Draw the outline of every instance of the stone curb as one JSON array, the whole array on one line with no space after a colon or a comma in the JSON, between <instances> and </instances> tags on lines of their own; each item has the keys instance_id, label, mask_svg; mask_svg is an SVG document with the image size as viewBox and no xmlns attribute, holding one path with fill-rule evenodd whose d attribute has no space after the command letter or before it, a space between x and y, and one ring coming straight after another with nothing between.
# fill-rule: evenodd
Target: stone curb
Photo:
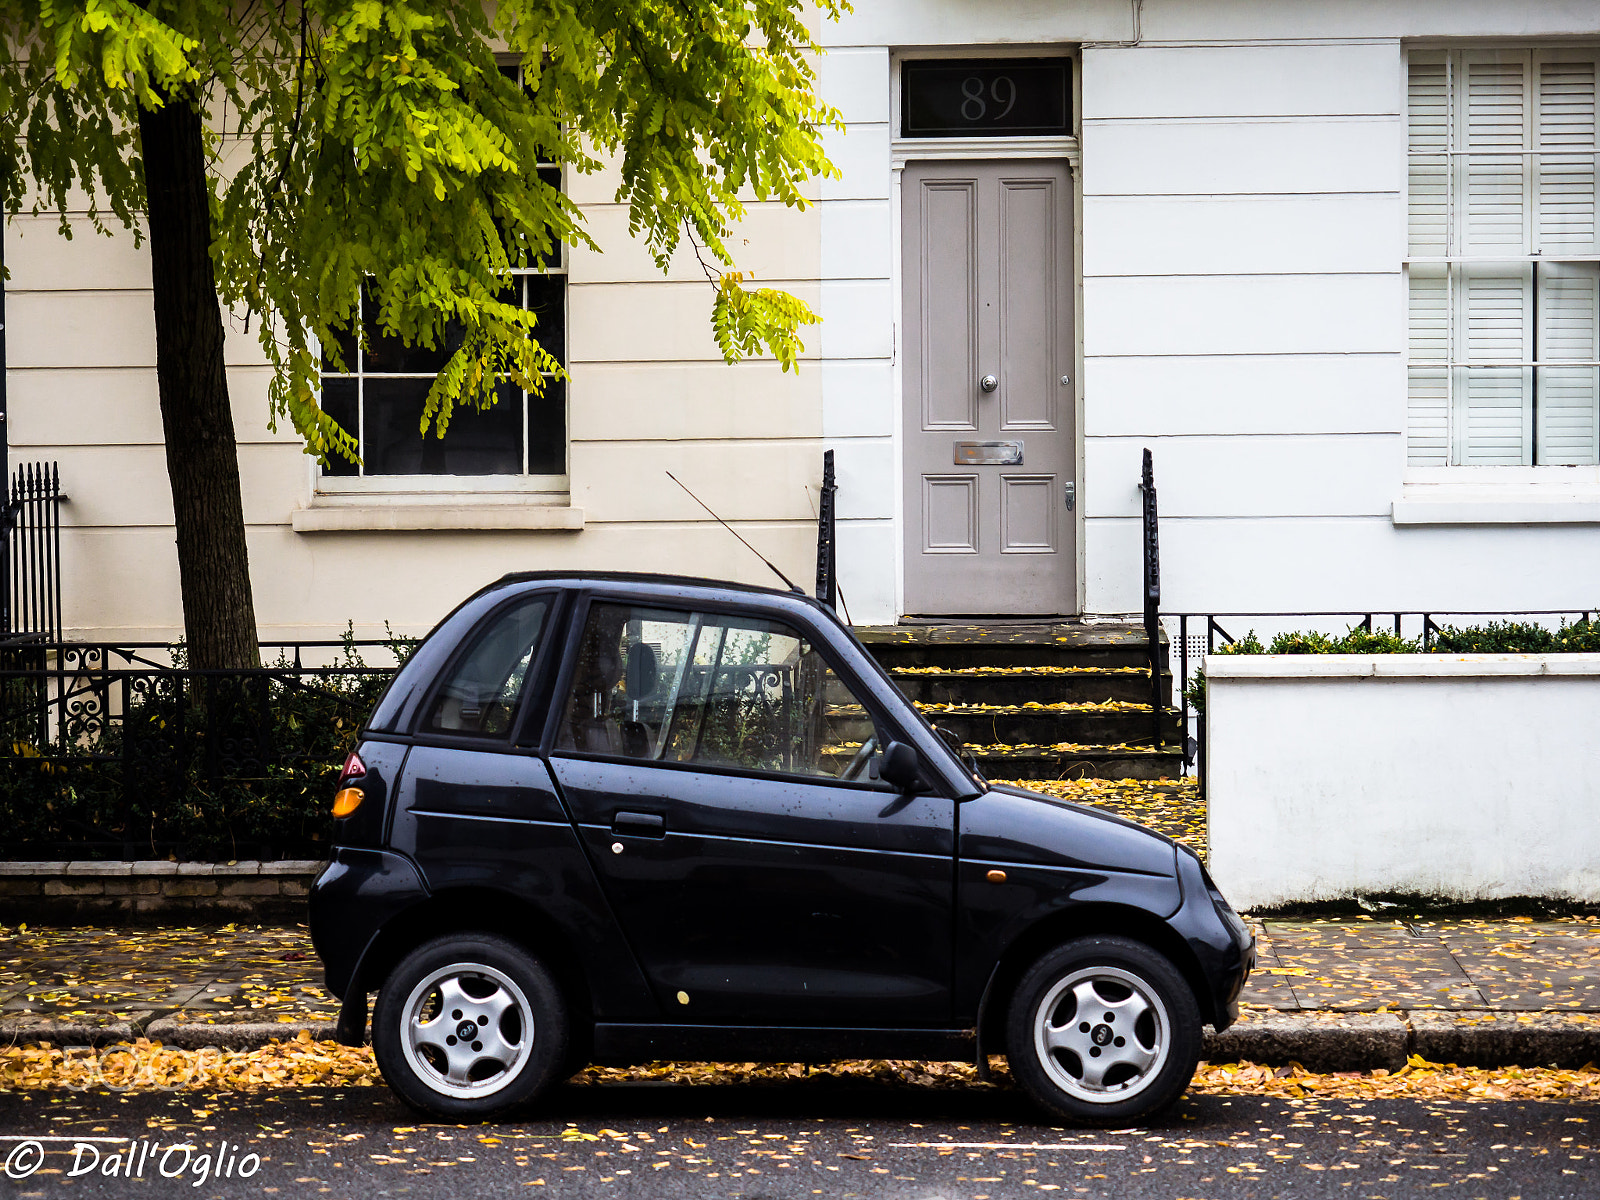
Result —
<instances>
[{"instance_id":1,"label":"stone curb","mask_svg":"<svg viewBox=\"0 0 1600 1200\"><path fill-rule=\"evenodd\" d=\"M291 1041L296 1039L301 1031L308 1031L314 1041L333 1040L336 1027L335 1022L217 1023L183 1022L170 1019L160 1019L150 1023L144 1030L143 1036L154 1042L181 1049L194 1050L211 1047L236 1050L258 1049L276 1041Z\"/></svg>"},{"instance_id":2,"label":"stone curb","mask_svg":"<svg viewBox=\"0 0 1600 1200\"><path fill-rule=\"evenodd\" d=\"M1276 1013L1243 1020L1221 1033L1207 1032L1200 1057L1212 1062L1248 1061L1277 1067L1295 1062L1314 1072L1382 1069L1397 1070L1406 1064L1411 1030L1398 1014L1385 1013L1298 1014Z\"/></svg>"},{"instance_id":3,"label":"stone curb","mask_svg":"<svg viewBox=\"0 0 1600 1200\"><path fill-rule=\"evenodd\" d=\"M1511 1066L1577 1068L1600 1060L1600 1017L1574 1013L1416 1010L1394 1013L1276 1013L1253 1015L1219 1034L1208 1029L1201 1057L1212 1062L1248 1061L1271 1066L1300 1065L1314 1072L1399 1069L1412 1054L1437 1063L1493 1068Z\"/></svg>"},{"instance_id":4,"label":"stone curb","mask_svg":"<svg viewBox=\"0 0 1600 1200\"><path fill-rule=\"evenodd\" d=\"M1409 1014L1413 1033L1413 1052L1432 1061L1451 1062L1464 1066L1555 1065L1569 1069L1600 1061L1600 1019L1579 1023L1569 1014L1539 1012L1529 1013L1485 1012L1467 1013L1417 1010Z\"/></svg>"},{"instance_id":5,"label":"stone curb","mask_svg":"<svg viewBox=\"0 0 1600 1200\"><path fill-rule=\"evenodd\" d=\"M138 1021L116 1020L99 1023L24 1019L0 1022L0 1049L24 1046L47 1042L55 1046L102 1046L133 1040L140 1035Z\"/></svg>"},{"instance_id":6,"label":"stone curb","mask_svg":"<svg viewBox=\"0 0 1600 1200\"><path fill-rule=\"evenodd\" d=\"M1600 1060L1600 1020L1574 1020L1574 1014L1419 1011L1408 1013L1274 1013L1248 1019L1219 1034L1207 1028L1201 1058L1213 1062L1248 1061L1269 1066L1299 1065L1317 1072L1399 1069L1413 1053L1435 1062L1481 1067L1558 1067L1572 1069ZM0 1048L48 1041L54 1045L102 1045L144 1037L174 1048L250 1050L293 1040L304 1030L316 1041L333 1040L336 1027L333 1021L297 1022L205 1023L135 1015L135 1019L90 1023L30 1019L0 1022Z\"/></svg>"}]
</instances>

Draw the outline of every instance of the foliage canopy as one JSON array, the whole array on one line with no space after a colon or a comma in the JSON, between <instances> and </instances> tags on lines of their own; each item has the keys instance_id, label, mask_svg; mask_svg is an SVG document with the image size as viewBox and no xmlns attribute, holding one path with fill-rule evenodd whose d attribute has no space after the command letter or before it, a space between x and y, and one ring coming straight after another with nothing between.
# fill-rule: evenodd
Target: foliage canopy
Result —
<instances>
[{"instance_id":1,"label":"foliage canopy","mask_svg":"<svg viewBox=\"0 0 1600 1200\"><path fill-rule=\"evenodd\" d=\"M802 206L806 179L835 173L820 148L821 131L840 118L816 98L809 57L819 49L796 0L504 0L492 7L442 0L0 0L0 201L7 211L61 211L63 233L76 191L88 193L95 229L107 233L111 221L136 229L144 201L137 109L189 102L205 109L217 288L224 305L249 315L274 370L272 419L287 415L315 455L355 455L354 439L319 410L320 346L342 367L341 340L360 328L360 288L368 280L382 332L413 344L454 349L429 394L422 424L443 431L456 404L491 405L499 376L536 391L557 362L539 343L532 314L502 299L509 271L548 259L558 242L594 246L578 207L534 169L541 160L586 173L616 159L631 229L662 267L688 238L713 282L712 329L726 359L768 351L787 369L802 348L797 329L818 319L791 294L748 285L727 244L748 196ZM499 70L506 56L524 63L525 88ZM849 0L816 0L823 18L837 18Z\"/></svg>"}]
</instances>

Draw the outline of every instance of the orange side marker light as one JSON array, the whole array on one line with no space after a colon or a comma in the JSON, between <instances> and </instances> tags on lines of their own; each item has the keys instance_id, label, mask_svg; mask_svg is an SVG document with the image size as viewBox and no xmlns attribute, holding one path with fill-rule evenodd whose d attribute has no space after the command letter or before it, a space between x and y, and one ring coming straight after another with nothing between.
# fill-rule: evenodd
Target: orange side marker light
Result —
<instances>
[{"instance_id":1,"label":"orange side marker light","mask_svg":"<svg viewBox=\"0 0 1600 1200\"><path fill-rule=\"evenodd\" d=\"M336 818L343 818L352 815L364 800L364 793L362 789L355 787L346 787L338 792L335 797L332 812Z\"/></svg>"}]
</instances>

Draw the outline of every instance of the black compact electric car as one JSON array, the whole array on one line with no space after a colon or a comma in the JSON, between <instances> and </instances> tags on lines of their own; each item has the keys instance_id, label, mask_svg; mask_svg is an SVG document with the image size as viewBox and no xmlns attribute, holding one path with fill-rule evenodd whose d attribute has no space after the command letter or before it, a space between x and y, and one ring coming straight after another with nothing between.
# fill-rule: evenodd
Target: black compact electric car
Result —
<instances>
[{"instance_id":1,"label":"black compact electric car","mask_svg":"<svg viewBox=\"0 0 1600 1200\"><path fill-rule=\"evenodd\" d=\"M848 1057L976 1060L1004 1052L1014 1077L1050 1111L1083 1121L1128 1122L1174 1101L1193 1075L1204 1023L1226 1028L1254 958L1254 941L1191 851L1132 822L1016 788L992 785L919 714L832 611L801 594L659 575L511 575L466 600L421 643L380 700L340 778L332 859L310 893L311 929L330 991L342 998L340 1040L362 1041L372 992L374 1053L388 1083L412 1106L451 1118L478 1117L524 1101L589 1062L622 1064L665 1059L811 1061Z\"/></svg>"}]
</instances>

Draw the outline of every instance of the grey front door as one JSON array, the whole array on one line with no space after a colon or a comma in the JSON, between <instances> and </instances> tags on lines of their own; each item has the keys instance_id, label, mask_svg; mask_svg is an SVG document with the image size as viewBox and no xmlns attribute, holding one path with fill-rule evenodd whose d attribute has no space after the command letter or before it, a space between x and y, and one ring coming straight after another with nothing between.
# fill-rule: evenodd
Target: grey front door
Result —
<instances>
[{"instance_id":1,"label":"grey front door","mask_svg":"<svg viewBox=\"0 0 1600 1200\"><path fill-rule=\"evenodd\" d=\"M1066 164L1048 161L911 164L902 179L904 304L905 608L908 615L1076 614L1076 522L1069 504L1076 464L1073 359L1072 193Z\"/></svg>"}]
</instances>

